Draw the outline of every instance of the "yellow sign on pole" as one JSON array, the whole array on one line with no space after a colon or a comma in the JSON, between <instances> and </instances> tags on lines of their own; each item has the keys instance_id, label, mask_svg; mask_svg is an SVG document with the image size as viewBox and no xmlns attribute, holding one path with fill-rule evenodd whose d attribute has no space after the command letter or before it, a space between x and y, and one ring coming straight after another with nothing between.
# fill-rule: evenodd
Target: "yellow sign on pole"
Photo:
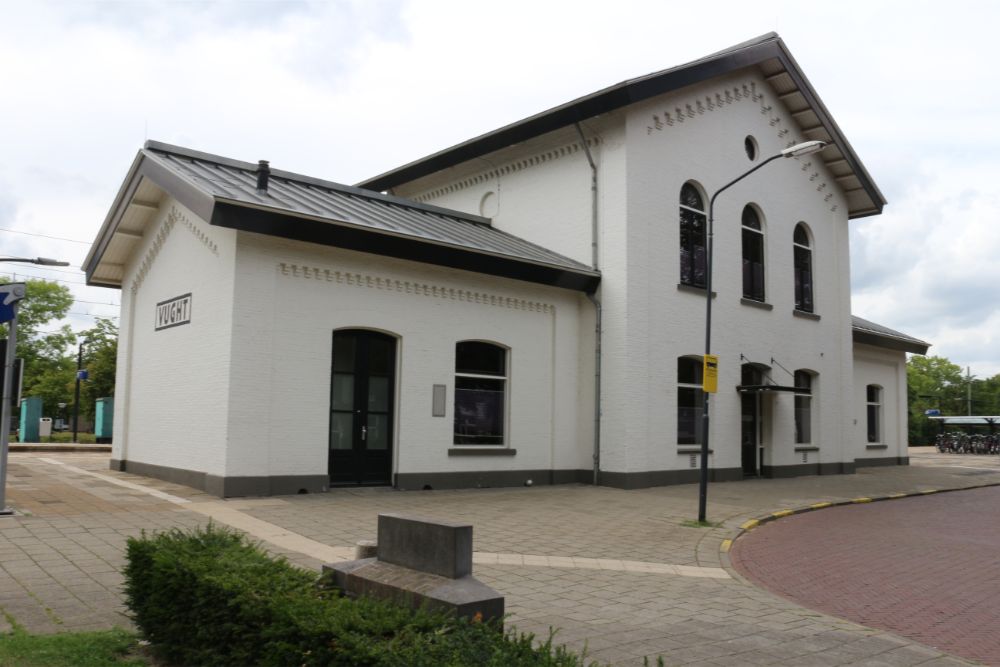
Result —
<instances>
[{"instance_id":1,"label":"yellow sign on pole","mask_svg":"<svg viewBox=\"0 0 1000 667\"><path fill-rule=\"evenodd\" d=\"M718 377L718 356L714 355L704 355L703 360L703 391L709 393L717 393Z\"/></svg>"}]
</instances>

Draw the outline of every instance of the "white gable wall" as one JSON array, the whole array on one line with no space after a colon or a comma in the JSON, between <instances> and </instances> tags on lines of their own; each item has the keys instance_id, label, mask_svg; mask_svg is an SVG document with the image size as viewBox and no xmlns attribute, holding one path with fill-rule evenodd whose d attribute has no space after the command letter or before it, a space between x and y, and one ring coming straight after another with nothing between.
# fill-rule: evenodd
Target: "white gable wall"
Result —
<instances>
[{"instance_id":1,"label":"white gable wall","mask_svg":"<svg viewBox=\"0 0 1000 667\"><path fill-rule=\"evenodd\" d=\"M740 404L735 388L740 382L740 354L769 366L772 356L790 371L805 368L818 373L813 428L821 462L843 461L851 386L850 294L846 207L828 172L808 157L798 160L778 160L726 191L717 199L713 283L713 353L720 355L719 393L713 398L711 438L715 468L739 468ZM628 119L629 247L629 323L636 356L629 373L634 380L628 470L673 468L690 458L676 454L676 357L704 352L704 296L679 289L679 191L688 179L700 183L707 196L754 165L744 152L744 138L750 134L759 142L759 159L779 153L791 140L800 141L795 126L766 84L754 73L720 79L631 107ZM742 304L741 211L747 203L756 203L764 213L766 300L772 311ZM791 396L765 397L765 465L782 466L802 463L791 444L795 439ZM812 231L815 309L820 321L793 316L792 231L803 220ZM774 364L771 376L777 384L792 385L793 378Z\"/></svg>"},{"instance_id":2,"label":"white gable wall","mask_svg":"<svg viewBox=\"0 0 1000 667\"><path fill-rule=\"evenodd\" d=\"M125 269L117 366L116 407L112 459L217 476L224 474L227 439L227 396L229 392L230 343L232 326L235 231L213 227L167 196ZM192 293L191 323L154 331L155 304L187 293ZM143 472L133 465L127 469ZM160 476L171 476L169 469ZM184 476L175 479L194 481Z\"/></svg>"}]
</instances>

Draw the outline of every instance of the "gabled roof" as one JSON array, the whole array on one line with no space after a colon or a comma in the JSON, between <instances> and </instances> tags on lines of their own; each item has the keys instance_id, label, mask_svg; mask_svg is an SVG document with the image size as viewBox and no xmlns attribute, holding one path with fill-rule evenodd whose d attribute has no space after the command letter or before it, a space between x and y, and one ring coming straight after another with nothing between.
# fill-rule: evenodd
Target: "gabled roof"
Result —
<instances>
[{"instance_id":1,"label":"gabled roof","mask_svg":"<svg viewBox=\"0 0 1000 667\"><path fill-rule=\"evenodd\" d=\"M925 355L931 344L903 333L853 315L852 316L852 330L854 342L862 343L885 348Z\"/></svg>"},{"instance_id":2,"label":"gabled roof","mask_svg":"<svg viewBox=\"0 0 1000 667\"><path fill-rule=\"evenodd\" d=\"M161 191L170 194L210 224L534 282L587 291L595 290L601 275L584 264L492 227L489 219L279 170L270 170L266 193L257 190L257 165L148 140L138 154L83 265L89 285L121 286L123 266L157 209Z\"/></svg>"},{"instance_id":3,"label":"gabled roof","mask_svg":"<svg viewBox=\"0 0 1000 667\"><path fill-rule=\"evenodd\" d=\"M479 136L361 182L357 186L378 191L383 191L523 141L623 107L742 69L756 67L797 122L803 140L820 140L834 144L815 156L823 161L847 196L849 218L857 218L881 213L886 200L779 36L773 32L688 63L622 82Z\"/></svg>"}]
</instances>

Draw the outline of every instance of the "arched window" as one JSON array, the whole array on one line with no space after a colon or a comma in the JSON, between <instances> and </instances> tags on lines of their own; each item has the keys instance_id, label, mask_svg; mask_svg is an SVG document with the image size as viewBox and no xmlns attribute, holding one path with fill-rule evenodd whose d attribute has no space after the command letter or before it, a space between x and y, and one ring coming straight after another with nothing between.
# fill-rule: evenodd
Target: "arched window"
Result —
<instances>
[{"instance_id":1,"label":"arched window","mask_svg":"<svg viewBox=\"0 0 1000 667\"><path fill-rule=\"evenodd\" d=\"M742 217L742 254L743 294L744 298L765 302L764 273L764 236L760 217L755 207L751 205L746 205L743 210Z\"/></svg>"},{"instance_id":2,"label":"arched window","mask_svg":"<svg viewBox=\"0 0 1000 667\"><path fill-rule=\"evenodd\" d=\"M814 309L813 287L812 251L808 233L803 223L798 223L795 228L793 239L794 255L795 309L801 311L812 313Z\"/></svg>"},{"instance_id":3,"label":"arched window","mask_svg":"<svg viewBox=\"0 0 1000 667\"><path fill-rule=\"evenodd\" d=\"M683 185L680 194L680 284L702 287L706 287L706 235L707 221L703 198L697 187L689 181Z\"/></svg>"},{"instance_id":4,"label":"arched window","mask_svg":"<svg viewBox=\"0 0 1000 667\"><path fill-rule=\"evenodd\" d=\"M811 423L813 376L809 371L797 370L794 374L794 386L802 391L795 394L794 402L795 430L795 444L808 444L812 443L811 430Z\"/></svg>"},{"instance_id":5,"label":"arched window","mask_svg":"<svg viewBox=\"0 0 1000 667\"><path fill-rule=\"evenodd\" d=\"M701 444L703 424L702 420L704 396L702 390L703 357L685 356L678 358L677 369L677 442L682 445Z\"/></svg>"},{"instance_id":6,"label":"arched window","mask_svg":"<svg viewBox=\"0 0 1000 667\"><path fill-rule=\"evenodd\" d=\"M499 345L477 341L464 341L456 343L455 382L454 436L453 442L457 445L503 445L504 439L507 368L507 350Z\"/></svg>"},{"instance_id":7,"label":"arched window","mask_svg":"<svg viewBox=\"0 0 1000 667\"><path fill-rule=\"evenodd\" d=\"M881 442L882 436L881 428L882 416L882 388L877 385L868 385L866 389L867 417L867 441L870 443L877 443Z\"/></svg>"}]
</instances>

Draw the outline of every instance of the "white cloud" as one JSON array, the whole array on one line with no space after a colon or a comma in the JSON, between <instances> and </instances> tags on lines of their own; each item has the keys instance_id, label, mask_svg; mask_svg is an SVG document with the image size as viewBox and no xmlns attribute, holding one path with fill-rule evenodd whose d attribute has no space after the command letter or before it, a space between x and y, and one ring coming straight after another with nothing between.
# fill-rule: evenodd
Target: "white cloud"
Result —
<instances>
[{"instance_id":1,"label":"white cloud","mask_svg":"<svg viewBox=\"0 0 1000 667\"><path fill-rule=\"evenodd\" d=\"M693 59L772 30L779 31L891 203L883 216L851 222L856 313L934 342L934 349L981 375L1000 371L1000 351L993 343L1000 283L1000 200L1000 129L994 118L1000 102L991 52L998 9L992 2L844 2L825 14L796 0L767 3L547 2L516 0L490 5L457 0L337 1L323 2L40 2L5 4L0 30L0 147L0 227L83 240L94 237L138 147L148 137L251 161L268 158L275 167L351 183L613 83ZM3 253L58 256L80 262L86 246L0 232ZM117 301L116 292L73 285L82 300Z\"/></svg>"}]
</instances>

